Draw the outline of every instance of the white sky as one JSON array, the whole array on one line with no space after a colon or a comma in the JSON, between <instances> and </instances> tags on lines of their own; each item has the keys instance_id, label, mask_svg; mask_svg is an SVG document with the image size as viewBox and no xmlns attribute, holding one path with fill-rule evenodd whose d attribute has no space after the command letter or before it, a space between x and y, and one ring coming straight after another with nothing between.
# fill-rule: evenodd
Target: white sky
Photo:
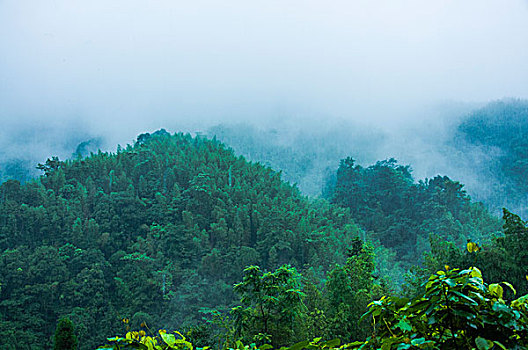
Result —
<instances>
[{"instance_id":1,"label":"white sky","mask_svg":"<svg viewBox=\"0 0 528 350\"><path fill-rule=\"evenodd\" d=\"M140 132L166 126L174 131L181 125L197 122L268 119L286 116L318 118L327 117L374 120L379 123L397 122L414 115L416 108L442 101L485 101L507 97L528 98L528 0L522 0L265 0L186 0L0 0L0 122L28 123L36 119L81 120L87 128L133 136Z\"/></svg>"}]
</instances>

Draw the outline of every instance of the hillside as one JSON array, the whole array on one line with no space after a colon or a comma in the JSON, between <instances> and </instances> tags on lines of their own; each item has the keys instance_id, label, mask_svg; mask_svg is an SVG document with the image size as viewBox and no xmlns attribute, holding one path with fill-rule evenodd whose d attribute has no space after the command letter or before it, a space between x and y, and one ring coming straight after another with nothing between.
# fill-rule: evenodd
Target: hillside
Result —
<instances>
[{"instance_id":1,"label":"hillside","mask_svg":"<svg viewBox=\"0 0 528 350\"><path fill-rule=\"evenodd\" d=\"M265 269L273 269L285 263L320 274L336 263L344 263L348 247L359 232L346 211L322 202L311 203L294 187L282 181L278 173L257 163L249 163L217 141L180 134L171 135L161 130L152 134L141 134L134 145L118 149L116 154L99 152L86 158L64 162L54 157L41 166L45 175L24 184L11 180L0 185L0 327L3 331L0 348L10 349L17 344L27 344L27 349L50 348L50 337L59 316L68 316L76 325L83 349L90 349L104 341L105 336L120 331L122 318L129 318L135 327L142 321L176 327L188 326L201 317L197 310L202 307L230 307L234 300L231 284L241 279L244 267L254 263Z\"/></svg>"},{"instance_id":2,"label":"hillside","mask_svg":"<svg viewBox=\"0 0 528 350\"><path fill-rule=\"evenodd\" d=\"M483 200L496 207L508 207L518 212L523 216L528 215L528 185L526 178L528 171L528 100L503 100L491 103L486 106L471 113L461 122L453 138L453 142L459 151L469 155L479 153L487 155L481 162L473 164L485 184L480 195Z\"/></svg>"},{"instance_id":3,"label":"hillside","mask_svg":"<svg viewBox=\"0 0 528 350\"><path fill-rule=\"evenodd\" d=\"M370 127L343 122L319 123L309 122L305 124L287 119L276 123L270 128L257 127L247 124L232 125L224 124L214 126L207 129L206 134L217 139L233 148L237 154L241 154L253 161L257 161L282 172L283 178L292 183L296 183L303 194L315 197L320 196L324 185L325 176L330 172L334 172L337 162L353 151L356 157L364 161L374 161L376 152L385 142L386 135L380 130Z\"/></svg>"},{"instance_id":4,"label":"hillside","mask_svg":"<svg viewBox=\"0 0 528 350\"><path fill-rule=\"evenodd\" d=\"M382 161L365 168L356 164L351 157L342 160L335 176L328 178L326 196L332 203L350 209L351 216L368 234L371 240L377 241L394 253L397 262L402 263L405 269L421 264L423 254L431 250L430 237L435 237L439 240L453 242L460 247L464 246L467 240L486 242L494 235L500 234L501 226L500 221L489 212L482 203L474 203L464 190L463 185L444 176L440 176L415 182L409 166L400 165L393 159Z\"/></svg>"}]
</instances>

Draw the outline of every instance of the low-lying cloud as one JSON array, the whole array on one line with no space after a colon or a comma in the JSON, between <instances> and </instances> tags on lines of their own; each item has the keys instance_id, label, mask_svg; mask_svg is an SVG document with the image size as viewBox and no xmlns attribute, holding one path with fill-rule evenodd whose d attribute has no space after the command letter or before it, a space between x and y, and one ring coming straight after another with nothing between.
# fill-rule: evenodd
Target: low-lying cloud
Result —
<instances>
[{"instance_id":1,"label":"low-lying cloud","mask_svg":"<svg viewBox=\"0 0 528 350\"><path fill-rule=\"evenodd\" d=\"M500 1L340 0L329 2L309 0L275 1L150 1L142 0L86 1L56 0L41 2L7 0L0 3L0 120L3 126L0 136L1 158L31 156L42 161L53 154L69 155L70 145L97 136L104 137L103 147L114 150L116 144L132 143L138 133L163 128L173 131L199 131L216 124L246 122L268 127L284 120L291 120L290 127L296 129L295 123L316 126L339 120L370 129L384 129L389 136L380 147L379 156L395 156L414 165L418 177L450 171L450 163L431 161L435 146L424 147L424 140L441 139L450 122L435 106L461 102L473 106L504 97L528 98L528 6L525 0ZM464 107L451 114L459 117ZM15 137L20 129L26 133Z\"/></svg>"}]
</instances>

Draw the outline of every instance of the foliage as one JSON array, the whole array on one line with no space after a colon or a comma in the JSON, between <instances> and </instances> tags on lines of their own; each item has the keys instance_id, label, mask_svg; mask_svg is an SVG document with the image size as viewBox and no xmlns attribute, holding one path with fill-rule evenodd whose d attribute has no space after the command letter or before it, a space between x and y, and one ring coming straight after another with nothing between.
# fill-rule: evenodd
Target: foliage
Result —
<instances>
[{"instance_id":1,"label":"foliage","mask_svg":"<svg viewBox=\"0 0 528 350\"><path fill-rule=\"evenodd\" d=\"M127 332L124 338L120 337L108 338L109 344L99 347L98 350L107 349L114 349L118 350L123 349L133 349L156 350L167 350L171 349L186 350L193 350L193 345L189 342L186 339L182 334L176 331L172 333L169 333L164 329L158 331L158 335L147 335L144 330Z\"/></svg>"},{"instance_id":2,"label":"foliage","mask_svg":"<svg viewBox=\"0 0 528 350\"><path fill-rule=\"evenodd\" d=\"M395 262L400 261L408 268L420 261L422 254L430 249L427 238L431 234L440 235L443 240L455 242L461 247L469 237L473 240L483 239L500 230L499 222L479 203L473 203L463 189L463 185L446 177L439 176L414 183L409 166L401 166L393 159L379 162L367 168L356 165L354 160L350 157L341 161L334 189L330 197L332 202L350 209L352 217L369 233L369 237L395 253Z\"/></svg>"},{"instance_id":3,"label":"foliage","mask_svg":"<svg viewBox=\"0 0 528 350\"><path fill-rule=\"evenodd\" d=\"M327 281L325 285L326 297L328 301L327 322L327 329L323 329L328 337L334 337L346 340L358 339L365 338L368 334L368 322L358 322L358 321L369 303L380 296L386 291L385 288L375 282L373 274L375 268L373 251L371 245L363 244L358 238L351 247L349 251L350 256L344 266L336 266L328 275Z\"/></svg>"},{"instance_id":4,"label":"foliage","mask_svg":"<svg viewBox=\"0 0 528 350\"><path fill-rule=\"evenodd\" d=\"M184 336L179 332L173 331L179 337L177 338L172 334L167 334L167 330L159 330L159 336L146 336L140 331L136 331L128 332L124 337L116 337L107 339L111 343L98 348L97 350L108 349L134 349L157 350L161 350L178 349L183 350L187 349L192 350L195 346L190 342L188 342ZM322 340L319 336L311 341L302 341L288 347L275 348L282 350L319 350L342 349L347 349L347 344L339 346L341 343L339 339L334 339L327 341ZM246 345L240 340L234 343L232 347L225 347L222 349L231 350L270 350L275 347L269 344L257 345L257 343L253 343ZM208 347L196 349L204 350L208 349Z\"/></svg>"},{"instance_id":5,"label":"foliage","mask_svg":"<svg viewBox=\"0 0 528 350\"><path fill-rule=\"evenodd\" d=\"M298 189L282 181L280 174L257 163L250 163L215 140L181 134L170 135L161 130L150 134L140 135L136 143L112 153L99 152L86 157L63 161L53 157L39 166L44 173L40 178L21 184L16 180L0 184L0 324L8 336L0 338L0 348L13 347L17 338L39 349L52 347L51 340L56 320L61 316L67 316L75 322L81 350L92 349L102 341L97 336L118 332L121 318L128 317L132 322L146 315L152 324L176 324L187 329L201 321L200 307L228 310L237 301L231 285L240 280L244 267L257 264L268 271L285 264L325 272L336 263L345 263L347 246L361 231L351 220L348 211L331 205L324 201L311 202L300 194Z\"/></svg>"},{"instance_id":6,"label":"foliage","mask_svg":"<svg viewBox=\"0 0 528 350\"><path fill-rule=\"evenodd\" d=\"M304 293L290 290L298 286L285 286L299 280L294 269L285 265L274 272L263 273L256 265L245 269L245 278L235 287L239 292L246 307L234 308L235 320L242 315L253 328L246 327L247 334L258 335L250 345L243 345L243 338L223 345L219 349L267 350L281 346L280 350L367 349L435 349L439 350L458 349L524 349L528 344L528 295L509 301L505 300L506 290L516 293L512 285L506 282L487 284L483 281L481 271L474 267L464 270L448 267L432 275L422 284L420 293L412 298L386 296L369 304L369 309L361 319L372 321L373 333L364 340L341 345L339 339L325 340L316 337L313 341L302 341L290 346L292 339L282 339L282 343L272 337L282 332L280 328L268 328L266 333L261 332L267 321L275 327L281 324L279 305L284 309L286 314L291 314L291 309L303 301ZM160 331L160 336L147 337L144 331L127 333L125 337L109 338L110 344L100 348L181 349L192 349L193 345L181 334L177 332L178 338L172 336L170 341L166 341L165 331ZM291 326L301 322L302 318L292 318ZM358 279L357 283L372 284L368 279ZM358 259L349 259L349 265L357 265ZM368 255L368 246L363 246L362 250ZM288 301L293 294L295 302ZM287 321L282 327L289 328Z\"/></svg>"},{"instance_id":7,"label":"foliage","mask_svg":"<svg viewBox=\"0 0 528 350\"><path fill-rule=\"evenodd\" d=\"M407 168L390 159L365 169L355 165L351 159L343 161L338 174L333 201L348 208L337 207L324 200L311 201L301 195L297 188L282 181L280 173L237 156L218 141L161 131L139 135L137 142L113 153L99 152L88 157L62 161L55 157L38 166L43 172L42 177L22 184L13 180L0 184L0 327L5 334L0 340L0 348L13 349L24 343L27 349L51 348L53 328L57 318L64 316L73 320L80 350L93 349L103 341L102 334L118 334L121 318L129 319L131 328L138 328L142 319L156 325L178 325L189 332L183 334L201 346L239 347L237 336L246 342L266 342L279 346L324 334L325 338L311 345L318 346L331 338L358 339L366 335L366 325L356 323L367 304L389 290L382 278L377 277L375 250L387 265L401 260L408 266L417 260L419 253L429 249L427 238L430 232L437 232L440 241L453 240L456 247L496 231L496 223L482 206L472 203L460 184L443 176L415 184ZM526 266L523 223L512 216L502 242L497 237L494 259L483 259L489 250L484 243L478 252L446 255L464 261L466 254L479 262L487 261L497 267L486 269L495 273L517 273L519 266ZM220 310L217 319L224 323L201 329L199 325L201 308ZM497 255L510 250L516 245L523 247L523 251L510 254L501 266ZM142 339L131 332L120 344L129 344ZM236 306L238 296L241 304L227 319L226 312ZM157 334L159 346L171 345ZM354 223L354 218L369 231L365 232ZM222 327L228 331L223 335L216 332ZM242 279L234 291L231 285Z\"/></svg>"},{"instance_id":8,"label":"foliage","mask_svg":"<svg viewBox=\"0 0 528 350\"><path fill-rule=\"evenodd\" d=\"M302 291L301 277L292 266L283 266L272 272L262 272L258 266L250 266L244 270L245 275L242 281L234 286L234 290L240 297L241 306L234 308L232 312L239 335L244 339L269 342L274 346L286 344L292 340L296 329L305 311L303 300L305 295Z\"/></svg>"},{"instance_id":9,"label":"foliage","mask_svg":"<svg viewBox=\"0 0 528 350\"><path fill-rule=\"evenodd\" d=\"M374 334L365 341L355 343L355 348L408 349L489 349L495 348L510 349L524 349L528 344L528 295L509 302L503 299L504 287L516 292L509 283L489 284L484 283L480 270L474 267L464 270L447 268L432 275L423 285L421 294L411 299L396 297L385 297L372 303L366 315L373 316Z\"/></svg>"},{"instance_id":10,"label":"foliage","mask_svg":"<svg viewBox=\"0 0 528 350\"><path fill-rule=\"evenodd\" d=\"M204 329L208 338L214 338L214 341L205 342L201 339L197 339L198 341L202 340L202 343L207 344L212 344L209 346L216 348L216 349L229 348L233 347L236 343L238 339L237 332L234 322L229 316L228 312L223 313L216 309L208 309L204 308L200 311L210 317L203 317L207 324L206 328ZM191 339L194 338L194 328L189 332L187 333ZM196 339L193 343L197 343Z\"/></svg>"},{"instance_id":11,"label":"foliage","mask_svg":"<svg viewBox=\"0 0 528 350\"><path fill-rule=\"evenodd\" d=\"M490 243L480 244L469 240L463 250L450 242L446 242L440 237L431 235L431 252L426 255L423 269L414 268L414 272L419 280L432 273L446 264L455 267L472 265L481 267L485 280L494 280L505 279L509 281L521 295L528 293L527 275L528 257L528 224L516 215L503 208L504 235L493 236Z\"/></svg>"},{"instance_id":12,"label":"foliage","mask_svg":"<svg viewBox=\"0 0 528 350\"><path fill-rule=\"evenodd\" d=\"M76 336L74 333L74 326L71 320L67 318L61 318L58 322L55 333L54 340L54 345L53 350L77 350L78 341Z\"/></svg>"}]
</instances>

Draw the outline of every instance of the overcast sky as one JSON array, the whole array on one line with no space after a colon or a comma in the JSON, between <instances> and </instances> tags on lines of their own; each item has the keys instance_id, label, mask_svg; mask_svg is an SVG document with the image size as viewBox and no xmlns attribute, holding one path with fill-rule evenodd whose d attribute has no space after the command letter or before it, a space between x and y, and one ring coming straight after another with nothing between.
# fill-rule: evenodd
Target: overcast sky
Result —
<instances>
[{"instance_id":1,"label":"overcast sky","mask_svg":"<svg viewBox=\"0 0 528 350\"><path fill-rule=\"evenodd\" d=\"M507 97L528 98L528 0L522 0L279 0L186 0L0 0L0 121L15 123L29 123L36 119L76 121L88 129L133 137L139 132L165 127L177 132L178 125L197 123L281 118L285 117L363 119L386 123L406 120L424 106L444 101L480 102Z\"/></svg>"}]
</instances>

